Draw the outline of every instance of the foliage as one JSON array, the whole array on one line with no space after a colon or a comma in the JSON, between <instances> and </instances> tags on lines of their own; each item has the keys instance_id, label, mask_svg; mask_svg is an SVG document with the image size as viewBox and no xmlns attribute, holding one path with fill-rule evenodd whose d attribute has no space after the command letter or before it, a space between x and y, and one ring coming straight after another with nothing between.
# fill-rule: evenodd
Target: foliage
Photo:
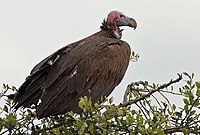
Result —
<instances>
[{"instance_id":1,"label":"foliage","mask_svg":"<svg viewBox=\"0 0 200 135\"><path fill-rule=\"evenodd\" d=\"M130 134L150 134L159 135L170 134L180 132L187 134L191 133L196 134L200 134L200 110L200 104L199 100L200 96L200 83L197 81L193 83L194 74L190 75L186 73L182 73L186 79L182 81L182 86L178 89L172 86L182 80L182 75L179 75L177 79L169 81L168 83L160 85L156 84L150 84L146 81L133 82L128 86L124 96L124 102L118 105L113 104L113 98L106 99L103 103L96 103L93 105L90 99L86 97L80 98L79 107L84 110L81 115L70 112L64 115L53 116L37 120L36 113L34 107L27 109L21 109L17 112L12 108L13 102L4 96L11 90L17 91L15 87L10 87L4 84L1 94L1 100L5 100L5 102L0 109L0 134L41 134L52 135L67 134L72 135L76 134L80 135L84 134L88 135L97 134ZM180 100L181 105L172 103L170 97L177 98Z\"/></svg>"}]
</instances>

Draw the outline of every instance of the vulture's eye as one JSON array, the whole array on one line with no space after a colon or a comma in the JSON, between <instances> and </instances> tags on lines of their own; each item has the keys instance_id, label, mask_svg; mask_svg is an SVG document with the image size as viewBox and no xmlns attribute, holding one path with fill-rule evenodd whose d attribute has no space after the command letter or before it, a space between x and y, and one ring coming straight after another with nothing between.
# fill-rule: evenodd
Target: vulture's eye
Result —
<instances>
[{"instance_id":1,"label":"vulture's eye","mask_svg":"<svg viewBox=\"0 0 200 135\"><path fill-rule=\"evenodd\" d=\"M120 15L121 18L125 17L123 16L125 15Z\"/></svg>"}]
</instances>

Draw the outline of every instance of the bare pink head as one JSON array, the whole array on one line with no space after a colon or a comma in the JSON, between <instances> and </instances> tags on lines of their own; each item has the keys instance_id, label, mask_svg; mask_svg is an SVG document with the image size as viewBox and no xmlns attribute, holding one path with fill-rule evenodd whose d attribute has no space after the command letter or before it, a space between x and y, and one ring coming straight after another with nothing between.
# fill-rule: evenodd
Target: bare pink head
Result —
<instances>
[{"instance_id":1,"label":"bare pink head","mask_svg":"<svg viewBox=\"0 0 200 135\"><path fill-rule=\"evenodd\" d=\"M118 27L122 26L126 26L133 27L135 30L137 26L137 25L136 21L132 18L126 16L122 13L118 11L114 10L116 11L111 11L108 15L106 21L106 23L112 26Z\"/></svg>"}]
</instances>

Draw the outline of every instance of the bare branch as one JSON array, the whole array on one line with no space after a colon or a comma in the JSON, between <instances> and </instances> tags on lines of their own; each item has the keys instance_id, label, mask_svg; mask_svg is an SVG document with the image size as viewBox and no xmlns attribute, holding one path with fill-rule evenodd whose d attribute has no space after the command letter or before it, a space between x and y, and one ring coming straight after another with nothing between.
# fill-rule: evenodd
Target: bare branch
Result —
<instances>
[{"instance_id":1,"label":"bare branch","mask_svg":"<svg viewBox=\"0 0 200 135\"><path fill-rule=\"evenodd\" d=\"M134 100L126 102L126 98L123 99L125 99L123 103L124 104L120 104L119 107L125 107L132 104L137 103L137 102L145 99L145 98L150 96L154 93L161 90L162 89L166 88L171 85L178 82L182 79L182 75L178 74L178 78L174 80L170 80L168 83L164 84L153 90L149 91L149 93L145 94L144 93L141 97L137 98ZM144 84L144 82L142 81L138 81L140 82L136 82L132 84L131 85L134 85L132 86L139 84ZM125 95L127 95L128 91L127 93L127 89L125 92ZM127 87L130 87L130 85L129 86Z\"/></svg>"},{"instance_id":2,"label":"bare branch","mask_svg":"<svg viewBox=\"0 0 200 135\"><path fill-rule=\"evenodd\" d=\"M185 127L176 127L172 128L164 130L165 135L166 134L170 134L179 132L183 132L183 128ZM195 132L191 130L195 128L196 127L188 127L186 128L190 131L188 131L189 133L200 134L200 130L199 130Z\"/></svg>"}]
</instances>

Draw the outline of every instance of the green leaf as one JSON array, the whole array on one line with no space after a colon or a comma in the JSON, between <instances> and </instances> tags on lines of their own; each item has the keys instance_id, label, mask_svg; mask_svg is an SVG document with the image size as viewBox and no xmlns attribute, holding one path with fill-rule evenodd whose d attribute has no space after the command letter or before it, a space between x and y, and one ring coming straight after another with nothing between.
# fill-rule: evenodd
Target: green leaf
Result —
<instances>
[{"instance_id":1,"label":"green leaf","mask_svg":"<svg viewBox=\"0 0 200 135\"><path fill-rule=\"evenodd\" d=\"M54 129L51 130L51 133L54 135L60 135L59 129L54 128Z\"/></svg>"},{"instance_id":2,"label":"green leaf","mask_svg":"<svg viewBox=\"0 0 200 135\"><path fill-rule=\"evenodd\" d=\"M200 97L200 89L197 89L196 94L196 96Z\"/></svg>"},{"instance_id":3,"label":"green leaf","mask_svg":"<svg viewBox=\"0 0 200 135\"><path fill-rule=\"evenodd\" d=\"M192 110L190 114L190 116L194 115L196 112L196 110Z\"/></svg>"},{"instance_id":4,"label":"green leaf","mask_svg":"<svg viewBox=\"0 0 200 135\"><path fill-rule=\"evenodd\" d=\"M7 119L7 123L9 123L9 126L15 127L15 126L17 123L16 116L12 113L11 113L6 117Z\"/></svg>"},{"instance_id":5,"label":"green leaf","mask_svg":"<svg viewBox=\"0 0 200 135\"><path fill-rule=\"evenodd\" d=\"M171 109L167 109L169 115L172 115L172 111L169 110ZM172 109L173 109L173 108L172 107Z\"/></svg>"},{"instance_id":6,"label":"green leaf","mask_svg":"<svg viewBox=\"0 0 200 135\"><path fill-rule=\"evenodd\" d=\"M185 105L184 108L186 114L188 114L189 113L188 106L189 105Z\"/></svg>"},{"instance_id":7,"label":"green leaf","mask_svg":"<svg viewBox=\"0 0 200 135\"><path fill-rule=\"evenodd\" d=\"M179 117L183 116L182 115L182 113L180 112L175 112L175 115Z\"/></svg>"},{"instance_id":8,"label":"green leaf","mask_svg":"<svg viewBox=\"0 0 200 135\"><path fill-rule=\"evenodd\" d=\"M154 82L152 87L155 89L156 88L156 84Z\"/></svg>"},{"instance_id":9,"label":"green leaf","mask_svg":"<svg viewBox=\"0 0 200 135\"><path fill-rule=\"evenodd\" d=\"M196 100L194 104L195 107L199 106L200 103L199 100Z\"/></svg>"},{"instance_id":10,"label":"green leaf","mask_svg":"<svg viewBox=\"0 0 200 135\"><path fill-rule=\"evenodd\" d=\"M198 134L198 131L199 129L197 125L195 128L194 126L194 133L197 134Z\"/></svg>"},{"instance_id":11,"label":"green leaf","mask_svg":"<svg viewBox=\"0 0 200 135\"><path fill-rule=\"evenodd\" d=\"M148 134L152 134L153 132L151 127L148 127L147 130Z\"/></svg>"},{"instance_id":12,"label":"green leaf","mask_svg":"<svg viewBox=\"0 0 200 135\"><path fill-rule=\"evenodd\" d=\"M124 114L123 110L119 108L117 111L117 114L120 116Z\"/></svg>"},{"instance_id":13,"label":"green leaf","mask_svg":"<svg viewBox=\"0 0 200 135\"><path fill-rule=\"evenodd\" d=\"M153 118L153 122L156 123L158 121L158 117L155 115Z\"/></svg>"},{"instance_id":14,"label":"green leaf","mask_svg":"<svg viewBox=\"0 0 200 135\"><path fill-rule=\"evenodd\" d=\"M139 115L139 119L138 123L142 125L143 123L143 119L144 121L143 116Z\"/></svg>"},{"instance_id":15,"label":"green leaf","mask_svg":"<svg viewBox=\"0 0 200 135\"><path fill-rule=\"evenodd\" d=\"M95 103L94 106L97 110L99 108L99 104L97 103Z\"/></svg>"},{"instance_id":16,"label":"green leaf","mask_svg":"<svg viewBox=\"0 0 200 135\"><path fill-rule=\"evenodd\" d=\"M82 124L81 127L78 132L79 135L83 135L86 127L86 124Z\"/></svg>"},{"instance_id":17,"label":"green leaf","mask_svg":"<svg viewBox=\"0 0 200 135\"><path fill-rule=\"evenodd\" d=\"M79 107L82 109L84 109L84 99L82 97L79 102Z\"/></svg>"},{"instance_id":18,"label":"green leaf","mask_svg":"<svg viewBox=\"0 0 200 135\"><path fill-rule=\"evenodd\" d=\"M174 110L176 110L176 105L174 103L172 106L173 111Z\"/></svg>"},{"instance_id":19,"label":"green leaf","mask_svg":"<svg viewBox=\"0 0 200 135\"><path fill-rule=\"evenodd\" d=\"M3 88L5 88L5 83L3 83Z\"/></svg>"},{"instance_id":20,"label":"green leaf","mask_svg":"<svg viewBox=\"0 0 200 135\"><path fill-rule=\"evenodd\" d=\"M94 134L94 125L92 123L89 127L89 130L91 134Z\"/></svg>"},{"instance_id":21,"label":"green leaf","mask_svg":"<svg viewBox=\"0 0 200 135\"><path fill-rule=\"evenodd\" d=\"M192 73L192 78L194 78L194 73Z\"/></svg>"},{"instance_id":22,"label":"green leaf","mask_svg":"<svg viewBox=\"0 0 200 135\"><path fill-rule=\"evenodd\" d=\"M75 126L80 127L82 124L81 120L77 119L75 123Z\"/></svg>"},{"instance_id":23,"label":"green leaf","mask_svg":"<svg viewBox=\"0 0 200 135\"><path fill-rule=\"evenodd\" d=\"M184 135L188 135L188 129L187 128L183 128L182 130L184 134Z\"/></svg>"},{"instance_id":24,"label":"green leaf","mask_svg":"<svg viewBox=\"0 0 200 135\"><path fill-rule=\"evenodd\" d=\"M36 111L32 112L32 116L36 117L36 112L34 112Z\"/></svg>"},{"instance_id":25,"label":"green leaf","mask_svg":"<svg viewBox=\"0 0 200 135\"><path fill-rule=\"evenodd\" d=\"M145 134L145 129L139 126L138 129L138 133Z\"/></svg>"},{"instance_id":26,"label":"green leaf","mask_svg":"<svg viewBox=\"0 0 200 135\"><path fill-rule=\"evenodd\" d=\"M110 99L109 97L109 102L110 104L113 103L114 98L112 96Z\"/></svg>"},{"instance_id":27,"label":"green leaf","mask_svg":"<svg viewBox=\"0 0 200 135\"><path fill-rule=\"evenodd\" d=\"M189 103L189 102L185 97L183 100L186 105L190 104Z\"/></svg>"},{"instance_id":28,"label":"green leaf","mask_svg":"<svg viewBox=\"0 0 200 135\"><path fill-rule=\"evenodd\" d=\"M198 87L196 88L200 88L200 82L195 82L195 85Z\"/></svg>"},{"instance_id":29,"label":"green leaf","mask_svg":"<svg viewBox=\"0 0 200 135\"><path fill-rule=\"evenodd\" d=\"M8 108L5 104L3 110L8 113Z\"/></svg>"},{"instance_id":30,"label":"green leaf","mask_svg":"<svg viewBox=\"0 0 200 135\"><path fill-rule=\"evenodd\" d=\"M132 50L132 56L136 55L135 54L134 50L133 52Z\"/></svg>"}]
</instances>

